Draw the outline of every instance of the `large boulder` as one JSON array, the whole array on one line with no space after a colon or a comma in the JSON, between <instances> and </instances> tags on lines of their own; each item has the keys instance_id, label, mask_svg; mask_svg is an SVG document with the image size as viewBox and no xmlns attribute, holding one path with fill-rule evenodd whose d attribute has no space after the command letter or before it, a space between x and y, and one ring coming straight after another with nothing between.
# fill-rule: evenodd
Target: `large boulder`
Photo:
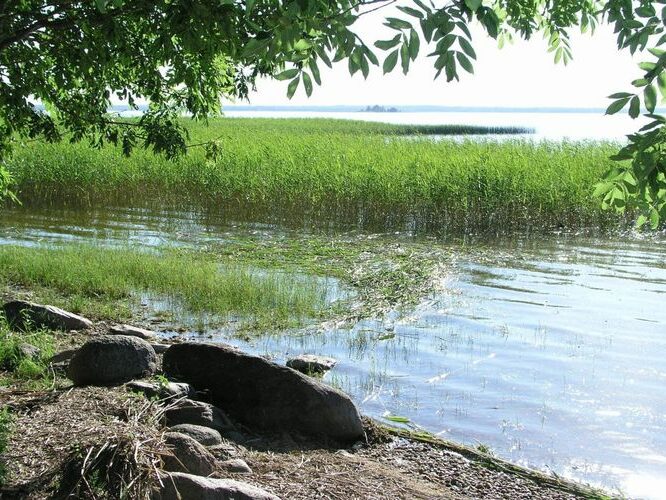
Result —
<instances>
[{"instance_id":1,"label":"large boulder","mask_svg":"<svg viewBox=\"0 0 666 500\"><path fill-rule=\"evenodd\" d=\"M156 500L187 500L191 499L204 500L281 500L276 496L258 487L242 482L229 479L222 479L206 478L185 473L172 472L160 474L161 487L152 498Z\"/></svg>"},{"instance_id":2,"label":"large boulder","mask_svg":"<svg viewBox=\"0 0 666 500\"><path fill-rule=\"evenodd\" d=\"M198 389L208 389L213 402L237 420L250 426L280 431L289 430L345 441L357 440L363 438L363 429L359 412L349 397L340 391L315 380L289 368L275 364L260 357L249 355L228 346L196 343L182 343L170 347L164 354L163 369L168 376L188 382Z\"/></svg>"},{"instance_id":3,"label":"large boulder","mask_svg":"<svg viewBox=\"0 0 666 500\"><path fill-rule=\"evenodd\" d=\"M121 384L136 378L149 376L155 373L157 362L157 357L152 347L145 341L135 337L123 336L99 336L89 340L81 347L77 351L71 359L67 369L67 376L77 385L106 385Z\"/></svg>"},{"instance_id":4,"label":"large boulder","mask_svg":"<svg viewBox=\"0 0 666 500\"><path fill-rule=\"evenodd\" d=\"M167 408L165 412L166 421L168 426L173 426L181 424L190 424L213 428L219 431L228 431L235 428L232 423L224 412L209 403L187 399L177 401L174 405Z\"/></svg>"},{"instance_id":5,"label":"large boulder","mask_svg":"<svg viewBox=\"0 0 666 500\"><path fill-rule=\"evenodd\" d=\"M25 330L30 327L41 328L47 328L57 330L83 330L92 327L93 322L83 317L69 312L51 305L42 305L24 301L16 300L4 304L2 309L11 328L21 330Z\"/></svg>"},{"instance_id":6,"label":"large boulder","mask_svg":"<svg viewBox=\"0 0 666 500\"><path fill-rule=\"evenodd\" d=\"M216 459L206 448L191 437L181 433L175 432L168 432L164 435L167 446L170 453L162 457L164 470L172 472L184 472L198 475L207 476L216 470Z\"/></svg>"},{"instance_id":7,"label":"large boulder","mask_svg":"<svg viewBox=\"0 0 666 500\"><path fill-rule=\"evenodd\" d=\"M179 424L170 427L170 431L187 435L194 439L201 444L205 446L215 446L223 443L220 432L212 428L193 424Z\"/></svg>"}]
</instances>

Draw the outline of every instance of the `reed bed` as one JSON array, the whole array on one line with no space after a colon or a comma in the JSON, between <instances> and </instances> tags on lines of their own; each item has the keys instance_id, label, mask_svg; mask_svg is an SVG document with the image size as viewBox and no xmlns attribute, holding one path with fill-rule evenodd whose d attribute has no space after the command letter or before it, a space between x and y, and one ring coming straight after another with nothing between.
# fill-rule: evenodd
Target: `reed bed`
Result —
<instances>
[{"instance_id":1,"label":"reed bed","mask_svg":"<svg viewBox=\"0 0 666 500\"><path fill-rule=\"evenodd\" d=\"M527 225L540 228L598 226L618 221L601 211L598 200L592 199L592 187L612 164L608 158L616 149L618 144L599 142L533 142L526 139L478 140L465 135L454 139L430 136L437 127L430 128L335 120L307 119L250 119L222 118L204 124L188 123L192 144L217 138L223 150L215 161L206 159L201 148L193 148L188 155L173 162L140 149L127 159L113 146L96 150L84 144L30 144L17 150L8 167L17 180L20 198L27 204L72 204L98 206L109 204L179 204L184 206L242 211L254 220L276 217L301 223L304 216L318 222L374 226L384 229L399 227L432 230L444 227L454 230L472 231L493 228L521 228Z\"/></svg>"}]
</instances>

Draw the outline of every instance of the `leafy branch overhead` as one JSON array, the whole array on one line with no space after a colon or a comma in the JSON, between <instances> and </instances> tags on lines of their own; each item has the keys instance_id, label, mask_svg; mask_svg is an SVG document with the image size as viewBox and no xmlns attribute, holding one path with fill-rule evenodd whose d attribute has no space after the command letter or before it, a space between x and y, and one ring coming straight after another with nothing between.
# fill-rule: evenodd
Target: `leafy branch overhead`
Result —
<instances>
[{"instance_id":1,"label":"leafy branch overhead","mask_svg":"<svg viewBox=\"0 0 666 500\"><path fill-rule=\"evenodd\" d=\"M260 76L271 76L285 81L290 99L300 88L309 96L321 81L321 68L345 61L351 74L361 73L367 79L373 65L379 67L384 74L399 70L406 74L419 55L431 59L436 79L443 74L447 81L458 80L461 73L473 73L476 57L471 28L498 41L499 46L515 37L527 39L537 35L545 37L555 61L567 64L572 57L568 34L573 27L592 32L601 22L614 25L619 49L649 52L657 59L642 63L643 77L633 81L634 91L611 95L610 115L625 109L635 119L643 110L653 122L629 137L630 143L617 154L618 165L594 191L609 209L638 211L643 215L639 221L656 227L666 216L665 160L662 153L665 119L655 113L659 98L664 95L666 55L659 47L664 44L665 1L591 0L552 2L544 0L457 0L439 3L428 0L104 0L86 1L56 0L7 0L0 3L0 159L18 139L37 138L49 141L86 139L98 147L108 142L119 145L127 155L138 145L174 158L192 146L178 118L184 111L199 121L219 112L221 97L245 99ZM366 40L353 26L360 17L381 9L388 36L380 40ZM117 99L137 109L140 102L151 103L137 121L124 120L106 112ZM4 171L0 178L0 192L7 193L11 179ZM212 155L221 145L204 144Z\"/></svg>"}]
</instances>

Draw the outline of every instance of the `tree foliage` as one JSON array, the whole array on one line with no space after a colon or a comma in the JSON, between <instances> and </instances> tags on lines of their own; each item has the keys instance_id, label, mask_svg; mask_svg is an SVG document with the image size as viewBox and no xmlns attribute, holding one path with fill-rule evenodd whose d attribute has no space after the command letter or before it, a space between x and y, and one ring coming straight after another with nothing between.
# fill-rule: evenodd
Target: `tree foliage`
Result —
<instances>
[{"instance_id":1,"label":"tree foliage","mask_svg":"<svg viewBox=\"0 0 666 500\"><path fill-rule=\"evenodd\" d=\"M614 94L607 112L611 114L625 109L634 119L644 112L653 122L629 137L629 143L617 154L618 165L594 191L607 208L640 210L639 224L648 221L655 227L666 218L666 186L665 117L655 114L659 95L666 95L666 53L659 48L665 41L666 1L613 0L457 0L441 2L426 0L101 0L5 0L0 3L0 159L15 141L27 138L89 140L98 147L107 142L120 145L127 155L138 145L172 157L184 153L190 145L178 118L184 112L199 120L219 112L220 97L246 98L257 77L270 75L285 81L289 98L301 87L309 96L321 81L320 68L345 60L351 75L359 72L366 78L374 65L386 73L398 70L407 73L416 58L424 55L432 61L435 76L457 81L462 73L473 73L476 56L470 28L474 24L501 44L515 36L527 39L538 34L545 37L556 62L567 63L572 57L569 41L570 29L593 30L601 23L613 24L619 50L648 51L655 59L641 63L642 77L633 81L634 91ZM354 30L354 23L364 14L388 7L383 23L393 35L383 40L367 40ZM135 109L142 98L151 104L137 121L127 121L107 112L113 95ZM11 180L4 171L0 176L0 193L5 192ZM205 145L213 155L219 146L213 142Z\"/></svg>"}]
</instances>

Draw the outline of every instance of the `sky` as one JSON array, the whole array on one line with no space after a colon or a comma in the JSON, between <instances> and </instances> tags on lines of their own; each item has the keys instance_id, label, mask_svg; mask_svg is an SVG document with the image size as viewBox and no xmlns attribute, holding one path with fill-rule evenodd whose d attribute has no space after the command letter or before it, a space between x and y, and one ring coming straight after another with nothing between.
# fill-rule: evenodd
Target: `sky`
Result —
<instances>
[{"instance_id":1,"label":"sky","mask_svg":"<svg viewBox=\"0 0 666 500\"><path fill-rule=\"evenodd\" d=\"M572 31L572 45L574 60L566 66L554 63L552 54L547 52L547 43L540 36L528 41L518 40L499 49L496 41L491 39L478 28L473 28L473 43L477 56L474 75L461 71L461 82L447 83L443 77L433 81L435 72L432 58L419 57L405 77L398 69L383 77L380 67L372 67L370 76L365 81L359 71L353 78L348 73L346 60L330 69L321 64L323 85L316 88L309 99L301 86L292 100L286 98L287 83L268 79L260 80L250 98L250 105L413 105L518 107L605 107L609 104L608 95L620 91L631 90L630 82L642 74L637 65L640 60L650 60L649 54L632 59L628 51L619 52L611 29L603 25L592 35ZM370 45L374 40L391 38L395 33L381 25L382 18L389 13L381 11L360 19L352 28ZM376 53L382 62L384 53L377 48ZM428 54L422 46L421 55Z\"/></svg>"}]
</instances>

